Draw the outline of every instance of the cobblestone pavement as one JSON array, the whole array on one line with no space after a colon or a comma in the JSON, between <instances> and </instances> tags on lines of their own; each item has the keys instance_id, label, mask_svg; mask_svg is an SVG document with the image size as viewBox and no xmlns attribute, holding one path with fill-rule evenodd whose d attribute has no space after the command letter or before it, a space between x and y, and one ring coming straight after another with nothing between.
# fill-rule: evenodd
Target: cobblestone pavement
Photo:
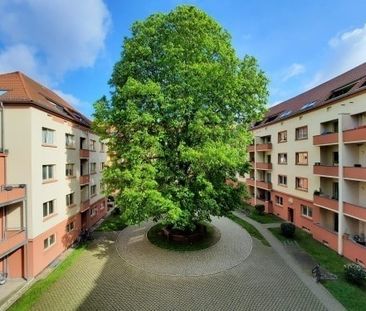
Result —
<instances>
[{"instance_id":1,"label":"cobblestone pavement","mask_svg":"<svg viewBox=\"0 0 366 311\"><path fill-rule=\"evenodd\" d=\"M326 310L320 302L276 253L272 248L265 246L253 238L253 248L248 258L235 267L213 275L192 277L159 275L153 274L132 266L118 256L115 245L117 233L110 233L101 235L93 244L67 272L64 277L53 285L41 298L33 310L145 310L315 310ZM232 223L233 229L238 225Z\"/></svg>"},{"instance_id":2,"label":"cobblestone pavement","mask_svg":"<svg viewBox=\"0 0 366 311\"><path fill-rule=\"evenodd\" d=\"M237 225L233 225L232 221L226 218L220 218L214 217L212 223L219 231L221 235L220 240L214 245L204 250L196 251L178 252L159 248L149 242L146 235L148 231L155 223L149 222L141 226L132 226L127 228L120 233L116 242L116 247L119 255L131 265L151 273L160 275L181 276L198 276L214 274L231 268L239 264L249 256L252 249L252 238L247 232Z\"/></svg>"}]
</instances>

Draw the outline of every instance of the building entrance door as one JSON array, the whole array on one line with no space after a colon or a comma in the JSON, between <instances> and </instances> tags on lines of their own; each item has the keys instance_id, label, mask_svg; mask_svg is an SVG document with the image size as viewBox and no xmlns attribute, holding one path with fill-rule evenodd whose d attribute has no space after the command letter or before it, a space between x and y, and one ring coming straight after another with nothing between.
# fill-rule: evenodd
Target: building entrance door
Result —
<instances>
[{"instance_id":1,"label":"building entrance door","mask_svg":"<svg viewBox=\"0 0 366 311\"><path fill-rule=\"evenodd\" d=\"M294 210L292 208L288 208L288 221L293 223L294 221Z\"/></svg>"}]
</instances>

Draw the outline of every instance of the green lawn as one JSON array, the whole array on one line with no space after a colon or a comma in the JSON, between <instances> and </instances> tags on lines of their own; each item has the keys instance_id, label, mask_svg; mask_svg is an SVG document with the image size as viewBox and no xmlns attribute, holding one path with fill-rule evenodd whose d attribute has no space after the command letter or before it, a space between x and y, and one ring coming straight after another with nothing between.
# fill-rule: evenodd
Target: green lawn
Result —
<instances>
[{"instance_id":1,"label":"green lawn","mask_svg":"<svg viewBox=\"0 0 366 311\"><path fill-rule=\"evenodd\" d=\"M344 305L347 310L366 310L366 286L360 287L347 282L344 277L344 265L351 262L340 256L334 251L325 246L319 242L313 239L311 235L297 228L294 239L295 239L301 248L302 248L314 258L319 264L330 272L337 275L338 279L331 281L322 281L322 283L336 299ZM286 240L280 233L280 228L270 228L269 230L281 241Z\"/></svg>"},{"instance_id":2,"label":"green lawn","mask_svg":"<svg viewBox=\"0 0 366 311\"><path fill-rule=\"evenodd\" d=\"M262 224L275 223L279 223L284 221L280 218L272 214L266 214L268 213L260 214L256 211L254 207L246 203L243 203L243 206L242 211L250 218Z\"/></svg>"},{"instance_id":3,"label":"green lawn","mask_svg":"<svg viewBox=\"0 0 366 311\"><path fill-rule=\"evenodd\" d=\"M271 246L270 245L266 239L264 237L254 226L242 219L238 217L233 214L231 214L227 217L232 220L238 224L242 227L253 237L261 241L264 245L269 246Z\"/></svg>"},{"instance_id":4,"label":"green lawn","mask_svg":"<svg viewBox=\"0 0 366 311\"><path fill-rule=\"evenodd\" d=\"M122 215L115 215L112 213L109 217L105 219L101 225L95 230L98 231L105 232L116 231L120 231L124 229L127 225L125 223L122 219Z\"/></svg>"},{"instance_id":5,"label":"green lawn","mask_svg":"<svg viewBox=\"0 0 366 311\"><path fill-rule=\"evenodd\" d=\"M58 280L63 277L67 270L77 261L80 256L86 249L86 244L79 246L71 252L71 254L54 269L46 278L36 281L8 310L13 311L25 311L30 309L37 301L41 296L44 293Z\"/></svg>"}]
</instances>

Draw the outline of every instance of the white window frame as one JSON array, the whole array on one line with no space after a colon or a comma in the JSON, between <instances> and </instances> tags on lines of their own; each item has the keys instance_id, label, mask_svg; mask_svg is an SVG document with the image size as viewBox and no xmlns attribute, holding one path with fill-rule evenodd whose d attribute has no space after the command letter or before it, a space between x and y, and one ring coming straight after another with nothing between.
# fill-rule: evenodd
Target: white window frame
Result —
<instances>
[{"instance_id":1,"label":"white window frame","mask_svg":"<svg viewBox=\"0 0 366 311\"><path fill-rule=\"evenodd\" d=\"M42 212L43 218L46 218L55 214L55 209L56 205L55 203L55 199L48 201L43 203L42 207ZM45 214L46 211L46 216Z\"/></svg>"},{"instance_id":2,"label":"white window frame","mask_svg":"<svg viewBox=\"0 0 366 311\"><path fill-rule=\"evenodd\" d=\"M69 233L75 230L75 226L74 222L71 222L67 224L66 227L66 232Z\"/></svg>"},{"instance_id":3,"label":"white window frame","mask_svg":"<svg viewBox=\"0 0 366 311\"><path fill-rule=\"evenodd\" d=\"M66 205L68 206L72 206L75 202L75 194L76 193L72 192L66 195ZM71 199L72 197L72 201Z\"/></svg>"},{"instance_id":4,"label":"white window frame","mask_svg":"<svg viewBox=\"0 0 366 311\"><path fill-rule=\"evenodd\" d=\"M75 166L74 163L67 163L65 166L65 176L67 177L71 177L75 176L75 169L74 171ZM70 167L71 165L71 169ZM71 175L70 173L71 171Z\"/></svg>"},{"instance_id":5,"label":"white window frame","mask_svg":"<svg viewBox=\"0 0 366 311\"><path fill-rule=\"evenodd\" d=\"M42 144L47 145L55 145L55 130L44 127L42 127Z\"/></svg>"},{"instance_id":6,"label":"white window frame","mask_svg":"<svg viewBox=\"0 0 366 311\"><path fill-rule=\"evenodd\" d=\"M278 164L285 165L287 165L288 161L287 153L278 153ZM281 160L283 159L286 161Z\"/></svg>"},{"instance_id":7,"label":"white window frame","mask_svg":"<svg viewBox=\"0 0 366 311\"><path fill-rule=\"evenodd\" d=\"M52 234L48 237L45 240L44 238L44 242L43 246L44 250L46 250L50 248L51 247L56 244L56 234L54 234L56 233Z\"/></svg>"},{"instance_id":8,"label":"white window frame","mask_svg":"<svg viewBox=\"0 0 366 311\"><path fill-rule=\"evenodd\" d=\"M275 196L275 204L281 206L283 206L283 197L276 195Z\"/></svg>"},{"instance_id":9,"label":"white window frame","mask_svg":"<svg viewBox=\"0 0 366 311\"><path fill-rule=\"evenodd\" d=\"M98 208L94 207L90 209L90 217L94 217L97 213L97 209Z\"/></svg>"},{"instance_id":10,"label":"white window frame","mask_svg":"<svg viewBox=\"0 0 366 311\"><path fill-rule=\"evenodd\" d=\"M97 170L97 163L95 162L91 162L90 165L90 174L95 174Z\"/></svg>"},{"instance_id":11,"label":"white window frame","mask_svg":"<svg viewBox=\"0 0 366 311\"><path fill-rule=\"evenodd\" d=\"M96 151L96 141L92 139L90 139L90 151Z\"/></svg>"},{"instance_id":12,"label":"white window frame","mask_svg":"<svg viewBox=\"0 0 366 311\"><path fill-rule=\"evenodd\" d=\"M301 204L301 210L302 216L309 217L307 218L312 218L313 213L313 209L311 207Z\"/></svg>"},{"instance_id":13,"label":"white window frame","mask_svg":"<svg viewBox=\"0 0 366 311\"><path fill-rule=\"evenodd\" d=\"M71 134L65 133L65 147L68 148L75 148L76 144L75 143L75 135Z\"/></svg>"},{"instance_id":14,"label":"white window frame","mask_svg":"<svg viewBox=\"0 0 366 311\"><path fill-rule=\"evenodd\" d=\"M49 164L45 165L42 165L42 180L45 181L55 180L55 164ZM46 179L45 177L46 174Z\"/></svg>"},{"instance_id":15,"label":"white window frame","mask_svg":"<svg viewBox=\"0 0 366 311\"><path fill-rule=\"evenodd\" d=\"M295 129L295 139L298 140L303 140L308 139L308 126L301 126L303 127L299 127Z\"/></svg>"},{"instance_id":16,"label":"white window frame","mask_svg":"<svg viewBox=\"0 0 366 311\"><path fill-rule=\"evenodd\" d=\"M282 186L287 186L287 177L288 176L279 174L278 177L278 184ZM285 184L283 181L286 181ZM282 182L281 181L282 178Z\"/></svg>"},{"instance_id":17,"label":"white window frame","mask_svg":"<svg viewBox=\"0 0 366 311\"><path fill-rule=\"evenodd\" d=\"M94 196L97 195L97 185L91 185L90 188L90 196ZM93 190L91 189L95 189L95 191L93 194Z\"/></svg>"}]
</instances>

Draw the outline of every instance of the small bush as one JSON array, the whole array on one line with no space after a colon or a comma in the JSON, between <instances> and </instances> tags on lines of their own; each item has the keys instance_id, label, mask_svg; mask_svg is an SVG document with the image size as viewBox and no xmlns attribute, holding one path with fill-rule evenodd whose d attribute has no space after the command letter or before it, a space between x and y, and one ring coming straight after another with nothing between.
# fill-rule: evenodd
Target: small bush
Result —
<instances>
[{"instance_id":1,"label":"small bush","mask_svg":"<svg viewBox=\"0 0 366 311\"><path fill-rule=\"evenodd\" d=\"M366 280L366 271L359 265L355 263L351 263L344 266L345 276L346 279L350 282L355 284L360 285Z\"/></svg>"},{"instance_id":2,"label":"small bush","mask_svg":"<svg viewBox=\"0 0 366 311\"><path fill-rule=\"evenodd\" d=\"M288 238L293 238L295 233L295 229L296 229L294 224L290 223L282 223L280 229L281 227L281 231L282 235Z\"/></svg>"},{"instance_id":3,"label":"small bush","mask_svg":"<svg viewBox=\"0 0 366 311\"><path fill-rule=\"evenodd\" d=\"M115 207L112 213L114 215L120 215L121 213L121 209L119 207Z\"/></svg>"},{"instance_id":4,"label":"small bush","mask_svg":"<svg viewBox=\"0 0 366 311\"><path fill-rule=\"evenodd\" d=\"M258 214L263 215L265 210L265 206L263 205L257 204L259 205L255 205L255 209Z\"/></svg>"}]
</instances>

